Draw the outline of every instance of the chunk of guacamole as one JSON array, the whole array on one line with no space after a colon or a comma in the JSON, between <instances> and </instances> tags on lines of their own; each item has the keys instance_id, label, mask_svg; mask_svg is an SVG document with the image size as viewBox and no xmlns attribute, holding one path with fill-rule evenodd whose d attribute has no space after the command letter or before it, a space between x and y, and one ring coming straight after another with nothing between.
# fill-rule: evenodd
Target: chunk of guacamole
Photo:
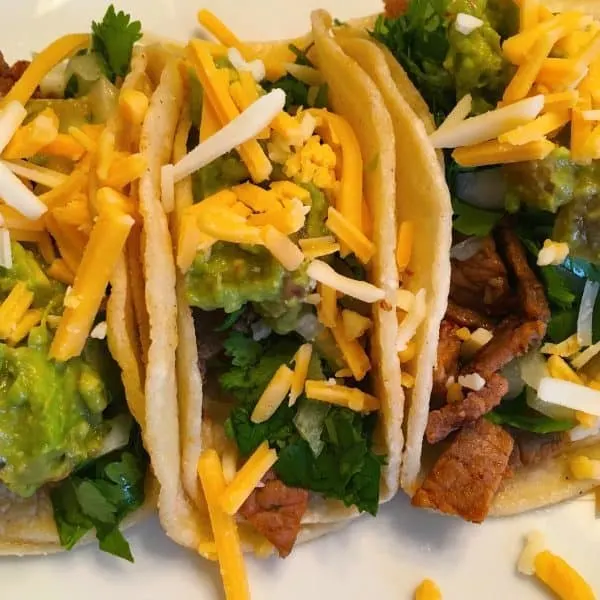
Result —
<instances>
[{"instance_id":1,"label":"chunk of guacamole","mask_svg":"<svg viewBox=\"0 0 600 600\"><path fill-rule=\"evenodd\" d=\"M504 165L503 169L508 186L508 204L516 206L522 203L532 208L554 213L561 207L571 202L576 194L580 181L591 168L578 165L571 160L570 151L564 147L559 147L542 160L530 161Z\"/></svg>"},{"instance_id":2,"label":"chunk of guacamole","mask_svg":"<svg viewBox=\"0 0 600 600\"><path fill-rule=\"evenodd\" d=\"M235 153L232 152L217 159L196 172L192 176L194 202L198 202L222 190L238 184L248 179L249 174L245 166Z\"/></svg>"},{"instance_id":3,"label":"chunk of guacamole","mask_svg":"<svg viewBox=\"0 0 600 600\"><path fill-rule=\"evenodd\" d=\"M83 356L63 363L52 362L48 357L50 337L45 325L32 329L27 344L16 348L0 343L0 481L16 494L27 498L44 484L64 479L80 464L99 453L106 430L102 420L102 414L110 400L98 370ZM105 351L106 360L111 359Z\"/></svg>"}]
</instances>

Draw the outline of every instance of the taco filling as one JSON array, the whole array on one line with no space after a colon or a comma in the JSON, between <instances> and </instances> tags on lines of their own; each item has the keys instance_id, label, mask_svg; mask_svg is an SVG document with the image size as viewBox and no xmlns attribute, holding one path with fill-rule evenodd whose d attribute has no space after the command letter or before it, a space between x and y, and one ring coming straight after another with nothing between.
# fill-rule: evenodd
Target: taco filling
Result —
<instances>
[{"instance_id":1,"label":"taco filling","mask_svg":"<svg viewBox=\"0 0 600 600\"><path fill-rule=\"evenodd\" d=\"M140 428L131 415L118 366L107 345L115 327L107 317L106 300L108 282L134 223L128 198L131 183L139 177L145 161L138 154L122 152L116 160L110 122L117 111L123 79L128 73L134 43L139 39L140 24L110 7L102 21L93 24L93 35L75 34L64 36L36 56L31 64L21 60L10 68L0 55L0 126L2 141L0 172L0 354L0 495L2 506L0 545L14 546L15 552L48 551L57 533L62 547L70 550L84 535L95 529L101 549L132 561L128 544L119 531L119 524L144 503L148 460L141 443ZM49 502L56 526L48 538L41 522ZM29 500L34 504L21 528L20 508ZM121 50L116 56L112 51L116 43Z\"/></svg>"},{"instance_id":2,"label":"taco filling","mask_svg":"<svg viewBox=\"0 0 600 600\"><path fill-rule=\"evenodd\" d=\"M537 3L523 3L520 10L512 2L444 0L435 3L416 0L405 4L389 2L390 15L379 18L372 33L391 50L428 103L440 127L429 137L434 147L445 150L446 172L455 214L449 307L442 323L425 439L435 459L423 482L411 490L414 505L435 509L476 522L485 520L505 482L520 472L566 452L577 443L591 443L600 431L600 386L597 381L600 332L597 327L600 253L597 238L598 179L597 76L600 65L600 25L590 17L575 10L556 15ZM592 479L593 464L582 470L574 461L572 478Z\"/></svg>"},{"instance_id":3,"label":"taco filling","mask_svg":"<svg viewBox=\"0 0 600 600\"><path fill-rule=\"evenodd\" d=\"M386 460L384 444L376 444L376 426L381 403L373 391L372 335L375 313L385 302L385 291L369 282L374 255L380 251L372 240L371 215L363 195L363 170L367 167L354 131L344 118L330 109L327 83L313 62L314 46L283 48L290 58L280 73L267 61L246 62L235 48L193 40L186 49L190 63L190 118L187 131L187 156L162 169L163 202L169 210L170 182L191 175L193 204L180 210L176 239L176 261L184 280L186 302L192 307L203 383L203 447L217 450L227 484L222 503L228 513L249 524L284 556L290 553L313 498L326 498L355 511L376 514L380 498L381 472ZM198 471L210 506L209 476L210 450L204 450ZM209 28L215 17L201 10L200 21ZM224 27L210 29L218 38Z\"/></svg>"}]
</instances>

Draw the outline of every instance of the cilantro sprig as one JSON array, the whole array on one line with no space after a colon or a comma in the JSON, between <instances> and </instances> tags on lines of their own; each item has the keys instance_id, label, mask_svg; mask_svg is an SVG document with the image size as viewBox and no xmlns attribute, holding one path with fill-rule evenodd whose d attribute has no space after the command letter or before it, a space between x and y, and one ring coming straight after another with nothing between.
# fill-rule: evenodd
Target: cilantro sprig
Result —
<instances>
[{"instance_id":1,"label":"cilantro sprig","mask_svg":"<svg viewBox=\"0 0 600 600\"><path fill-rule=\"evenodd\" d=\"M122 11L116 12L114 7L111 3L102 21L92 23L92 51L97 54L107 77L113 83L120 77L124 77L128 72L134 45L142 36L142 24L138 21L132 21L130 16Z\"/></svg>"},{"instance_id":2,"label":"cilantro sprig","mask_svg":"<svg viewBox=\"0 0 600 600\"><path fill-rule=\"evenodd\" d=\"M55 520L61 544L65 549L70 550L89 532L95 529L100 549L108 553L132 562L134 560L128 543L118 528L124 518L142 506L145 498L144 488L148 459L143 449L139 432L132 433L132 439L126 448L116 451L91 463L52 489L51 496Z\"/></svg>"},{"instance_id":3,"label":"cilantro sprig","mask_svg":"<svg viewBox=\"0 0 600 600\"><path fill-rule=\"evenodd\" d=\"M371 448L375 416L365 417L342 407L332 407L323 421L320 450L317 456L295 426L294 419L303 399L291 408L285 401L268 421L258 424L253 423L250 417L258 399L281 364L290 362L298 346L298 341L290 337L259 343L238 332L232 332L225 343L225 352L232 362L219 378L222 389L235 397L237 404L226 424L227 434L235 440L242 455L248 456L265 440L278 450L279 459L274 468L277 474L286 485L305 488L342 501L348 506L355 505L359 510L376 514L378 506L380 473L384 458L375 454ZM322 377L321 362L315 352L309 377Z\"/></svg>"}]
</instances>

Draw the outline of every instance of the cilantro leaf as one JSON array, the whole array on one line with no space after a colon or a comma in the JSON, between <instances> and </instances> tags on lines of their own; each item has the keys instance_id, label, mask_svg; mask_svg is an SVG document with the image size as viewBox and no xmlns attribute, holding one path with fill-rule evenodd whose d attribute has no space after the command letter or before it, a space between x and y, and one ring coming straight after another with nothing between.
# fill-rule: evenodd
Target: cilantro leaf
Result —
<instances>
[{"instance_id":1,"label":"cilantro leaf","mask_svg":"<svg viewBox=\"0 0 600 600\"><path fill-rule=\"evenodd\" d=\"M475 207L464 202L457 198L453 198L452 202L455 218L453 225L454 229L460 233L470 236L485 236L490 233L503 216L503 212L485 210Z\"/></svg>"},{"instance_id":2,"label":"cilantro leaf","mask_svg":"<svg viewBox=\"0 0 600 600\"><path fill-rule=\"evenodd\" d=\"M486 419L495 424L500 425L505 425L531 432L540 434L544 434L567 431L571 429L576 425L572 420L559 420L553 419L534 410L529 407L526 401L526 389L517 398L503 401L500 406L486 415Z\"/></svg>"},{"instance_id":3,"label":"cilantro leaf","mask_svg":"<svg viewBox=\"0 0 600 600\"><path fill-rule=\"evenodd\" d=\"M571 308L577 299L577 297L573 291L570 284L570 278L569 274L556 267L550 266L540 268L540 270L550 302L563 309Z\"/></svg>"},{"instance_id":4,"label":"cilantro leaf","mask_svg":"<svg viewBox=\"0 0 600 600\"><path fill-rule=\"evenodd\" d=\"M235 311L226 315L226 317L221 325L214 329L215 332L224 332L232 328L237 322L245 311L245 306Z\"/></svg>"},{"instance_id":5,"label":"cilantro leaf","mask_svg":"<svg viewBox=\"0 0 600 600\"><path fill-rule=\"evenodd\" d=\"M128 446L87 464L76 473L53 488L50 495L61 545L69 551L83 536L95 528L101 550L133 562L128 543L119 531L119 525L127 515L141 507L144 501L144 483L148 460L141 444L139 429L132 434Z\"/></svg>"},{"instance_id":6,"label":"cilantro leaf","mask_svg":"<svg viewBox=\"0 0 600 600\"><path fill-rule=\"evenodd\" d=\"M232 331L224 343L225 354L232 359L232 364L239 367L249 367L257 362L262 350L261 344L246 336L242 332Z\"/></svg>"},{"instance_id":7,"label":"cilantro leaf","mask_svg":"<svg viewBox=\"0 0 600 600\"><path fill-rule=\"evenodd\" d=\"M131 17L122 11L117 13L112 3L100 23L92 22L92 50L97 53L102 60L103 67L109 80L114 83L118 77L124 77L128 71L134 44L142 37L140 21L131 21Z\"/></svg>"}]
</instances>

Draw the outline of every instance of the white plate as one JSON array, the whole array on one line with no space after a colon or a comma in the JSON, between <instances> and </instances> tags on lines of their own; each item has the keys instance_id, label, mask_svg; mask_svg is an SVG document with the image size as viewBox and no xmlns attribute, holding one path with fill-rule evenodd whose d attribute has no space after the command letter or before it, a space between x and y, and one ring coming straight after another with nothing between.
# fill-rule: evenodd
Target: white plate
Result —
<instances>
[{"instance_id":1,"label":"white plate","mask_svg":"<svg viewBox=\"0 0 600 600\"><path fill-rule=\"evenodd\" d=\"M398 600L411 598L416 585L426 576L437 580L446 599L541 599L551 597L532 579L516 575L515 564L525 533L537 528L545 533L551 548L577 567L593 587L600 592L600 570L597 566L597 550L600 537L600 521L596 520L591 497L552 509L475 526L413 509L403 497L382 508L377 519L363 518L346 529L307 546L295 548L293 555L284 561L273 559L266 561L249 560L249 574L254 598L258 600ZM217 567L171 544L154 520L137 528L130 536L136 563L132 565L89 548L51 557L0 559L0 594L3 599L153 600L163 598L183 600L222 598ZM92 19L100 20L109 2L102 0L2 0L3 15L0 24L0 47L10 61L25 57L62 33L88 30ZM301 34L308 28L309 11L324 6L341 19L376 12L381 4L375 0L298 0L294 2L268 0L204 0L204 6L213 10L243 37L272 39ZM145 30L183 39L193 33L201 0L121 0L117 6L142 20Z\"/></svg>"}]
</instances>

